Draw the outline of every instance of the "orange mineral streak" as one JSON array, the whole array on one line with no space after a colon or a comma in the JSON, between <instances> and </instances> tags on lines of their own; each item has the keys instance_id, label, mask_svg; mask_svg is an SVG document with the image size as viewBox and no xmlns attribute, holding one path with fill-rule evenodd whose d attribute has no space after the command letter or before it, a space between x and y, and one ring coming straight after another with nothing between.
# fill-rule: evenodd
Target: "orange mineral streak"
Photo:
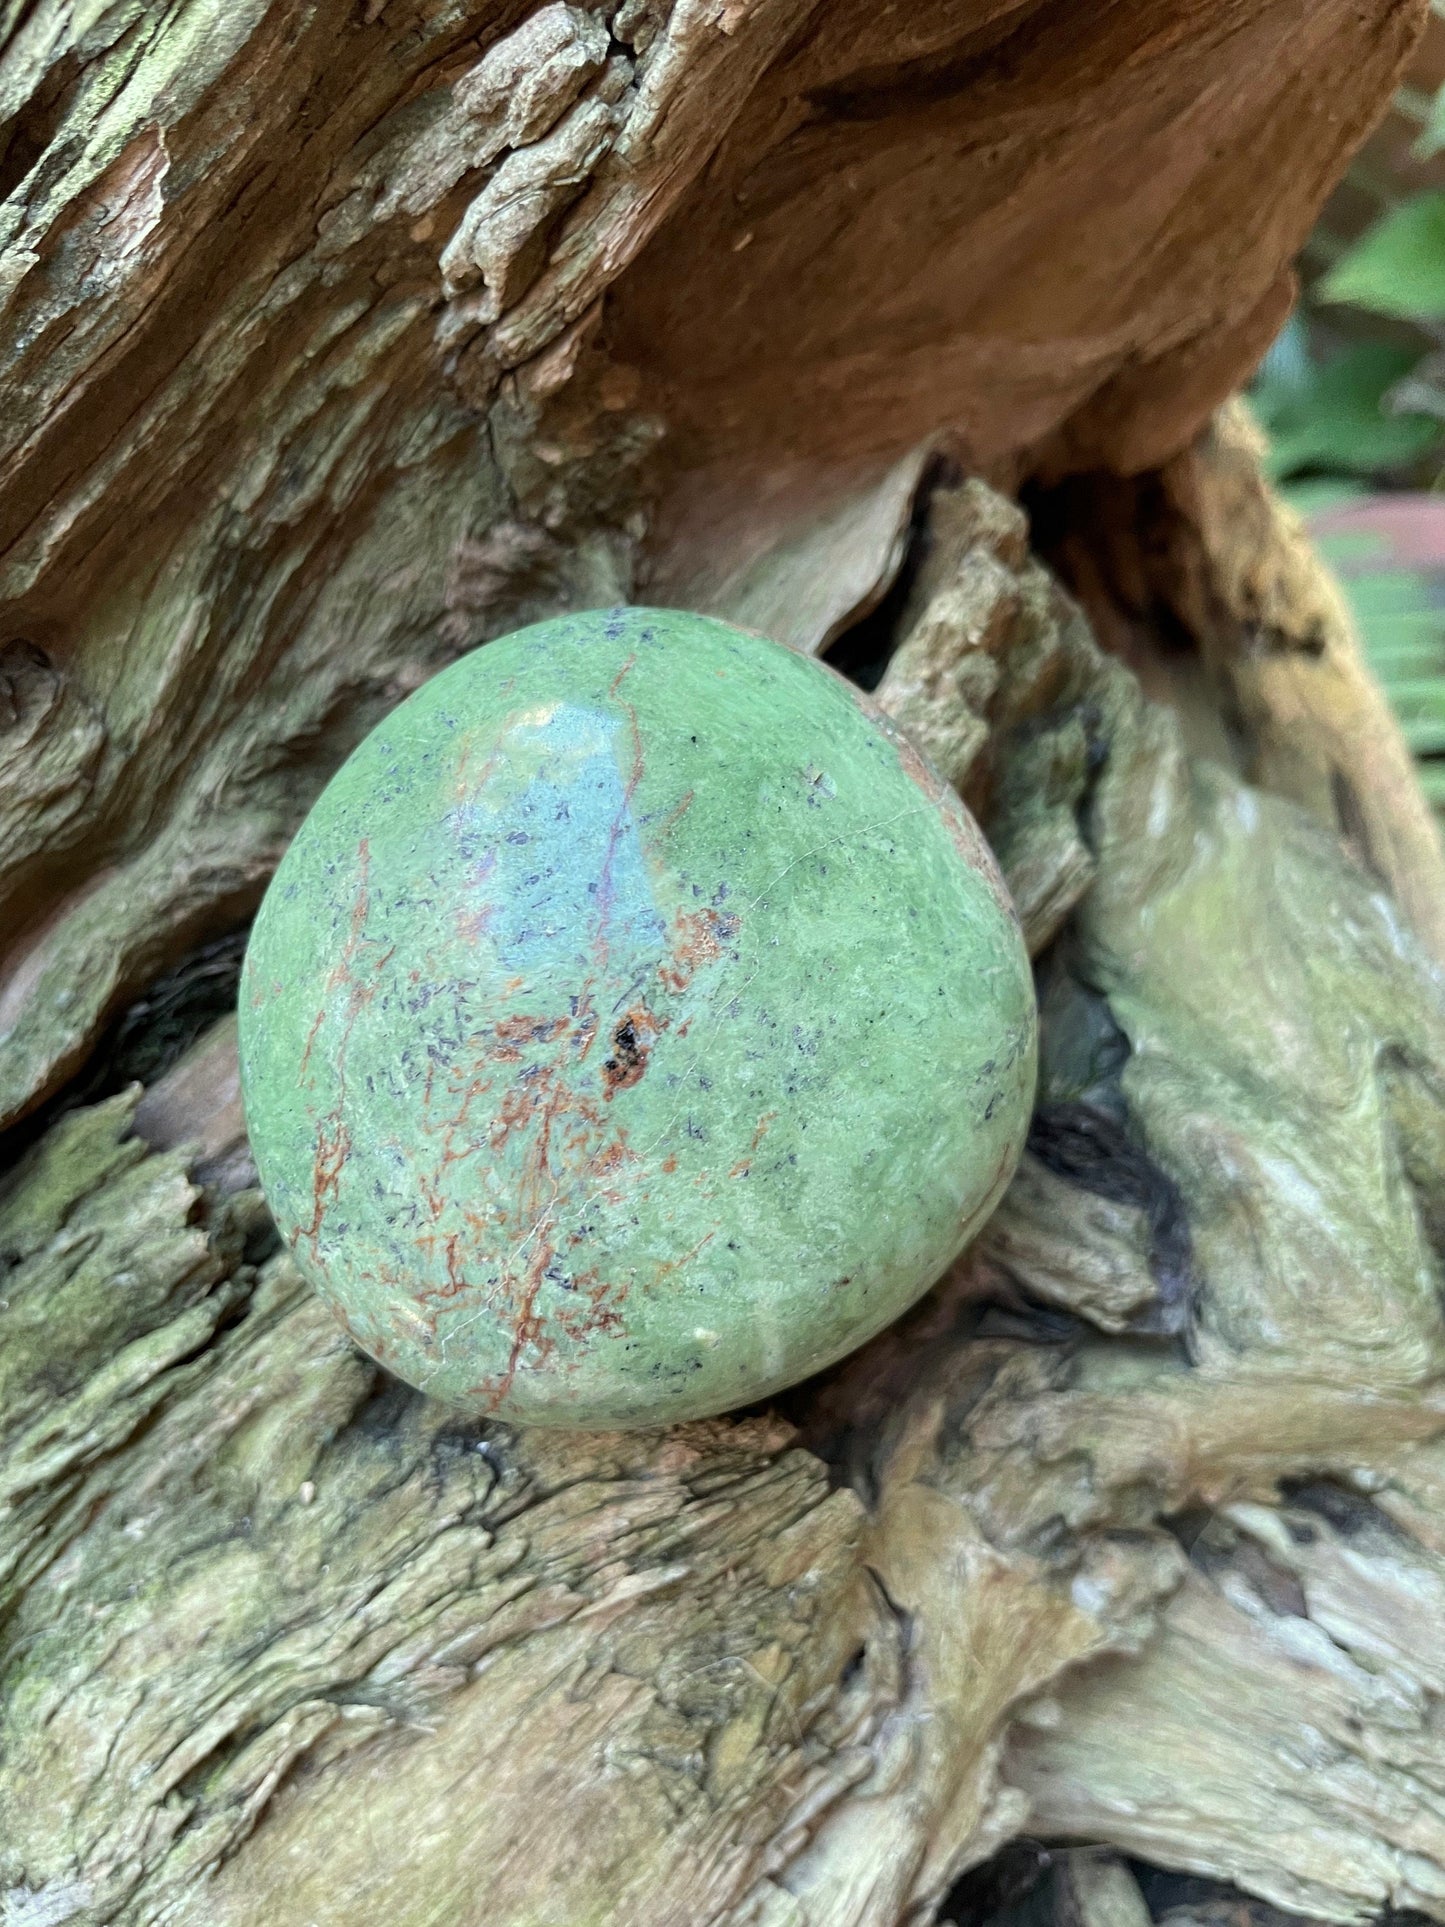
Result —
<instances>
[{"instance_id":1,"label":"orange mineral streak","mask_svg":"<svg viewBox=\"0 0 1445 1927\"><path fill-rule=\"evenodd\" d=\"M674 917L671 957L659 964L659 973L665 989L679 995L688 988L699 969L724 957L726 944L735 938L741 919L734 913L724 913L710 906L699 910L679 910Z\"/></svg>"},{"instance_id":2,"label":"orange mineral streak","mask_svg":"<svg viewBox=\"0 0 1445 1927\"><path fill-rule=\"evenodd\" d=\"M497 1227L475 1213L455 1211L446 1168L485 1147L495 1156L515 1141L523 1157L503 1207L514 1254L489 1294L510 1307L511 1343L506 1369L474 1394L490 1410L505 1402L522 1362L543 1364L556 1353L559 1336L576 1343L619 1327L628 1281L603 1280L595 1269L570 1275L557 1259L557 1217L582 1192L597 1187L599 1199L619 1200L618 1178L638 1161L622 1128L607 1130L603 1102L642 1075L651 1043L668 1022L638 1003L613 1027L613 1054L602 1072L602 1095L577 1087L577 1080L599 1031L590 976L569 1016L515 1012L471 1037L467 1062L428 1067L423 1096L426 1135L439 1143L437 1165L417 1173L417 1187L430 1223L414 1242L428 1260L440 1249L446 1283L415 1296L427 1301L433 1330L438 1314L475 1293L479 1282L467 1276L466 1259ZM508 1078L488 1118L473 1115L474 1101Z\"/></svg>"},{"instance_id":3,"label":"orange mineral streak","mask_svg":"<svg viewBox=\"0 0 1445 1927\"><path fill-rule=\"evenodd\" d=\"M319 1255L319 1242L326 1210L338 1199L341 1174L352 1147L352 1134L345 1117L347 1095L346 1062L349 1043L358 1017L375 996L396 946L389 945L370 958L363 953L378 946L364 935L369 906L370 845L364 836L358 844L358 884L342 954L326 980L324 997L309 1030L298 1073L298 1085L306 1081L315 1044L338 992L347 992L336 1054L336 1102L318 1127L312 1177L313 1214L309 1224L295 1229L292 1239L309 1241L314 1257ZM357 972L369 972L369 981Z\"/></svg>"},{"instance_id":4,"label":"orange mineral streak","mask_svg":"<svg viewBox=\"0 0 1445 1927\"><path fill-rule=\"evenodd\" d=\"M746 1154L731 1167L728 1173L729 1177L740 1178L749 1175L752 1161L778 1114L777 1110L770 1110L763 1113L758 1119L749 1148Z\"/></svg>"},{"instance_id":5,"label":"orange mineral streak","mask_svg":"<svg viewBox=\"0 0 1445 1927\"><path fill-rule=\"evenodd\" d=\"M510 1305L512 1338L506 1370L473 1391L488 1410L505 1404L522 1364L543 1364L555 1355L559 1336L576 1343L619 1328L628 1280L602 1280L595 1270L570 1276L558 1260L555 1226L580 1189L595 1189L599 1202L618 1205L641 1175L625 1129L607 1130L603 1106L643 1079L655 1041L673 1022L638 999L606 1030L607 1056L601 1066L601 1100L576 1082L603 1028L594 1005L595 986L607 974L615 855L630 825L632 802L644 774L643 747L636 715L627 705L632 761L602 859L591 971L570 1016L516 1012L496 1022L474 1042L488 1074L463 1078L454 1068L439 1079L429 1070L423 1107L430 1117L442 1090L463 1101L442 1130L442 1160L419 1185L434 1226L443 1215L446 1164L471 1154L483 1141L494 1157L514 1143L523 1147L522 1167L505 1208L516 1246L494 1290L499 1301ZM700 969L723 960L741 922L736 914L708 907L674 913L668 955L657 967L665 992L682 994ZM448 1284L427 1297L449 1301L464 1292L464 1236L422 1232L417 1246L430 1254L441 1236ZM507 1084L486 1123L471 1123L470 1103L516 1064L526 1068ZM691 1251L662 1269L670 1274L688 1263L712 1239L711 1231ZM689 792L661 828L663 835L693 802ZM755 1151L776 1112L761 1117L751 1150ZM612 682L613 696L633 665L629 658ZM668 1175L678 1167L673 1153L659 1167ZM570 1250L583 1241L573 1233L565 1241ZM537 1046L555 1047L538 1063ZM525 988L519 980L507 986L514 995ZM496 1229L477 1220L477 1233Z\"/></svg>"}]
</instances>

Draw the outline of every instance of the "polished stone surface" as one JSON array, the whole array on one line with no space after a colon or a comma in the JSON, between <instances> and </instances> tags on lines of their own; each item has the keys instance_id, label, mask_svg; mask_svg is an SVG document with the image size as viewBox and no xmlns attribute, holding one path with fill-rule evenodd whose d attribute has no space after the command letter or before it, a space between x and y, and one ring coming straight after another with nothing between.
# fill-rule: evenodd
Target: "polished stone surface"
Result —
<instances>
[{"instance_id":1,"label":"polished stone surface","mask_svg":"<svg viewBox=\"0 0 1445 1927\"><path fill-rule=\"evenodd\" d=\"M1030 972L1010 906L977 830L951 791L856 690L814 661L695 615L628 609L566 617L491 643L431 680L378 727L333 779L293 843L257 916L241 992L241 1062L248 1123L266 1194L300 1265L362 1346L401 1377L462 1408L533 1424L631 1427L711 1413L757 1399L834 1361L896 1317L935 1279L996 1203L1019 1153L1033 1091L1036 1020Z\"/></svg>"}]
</instances>

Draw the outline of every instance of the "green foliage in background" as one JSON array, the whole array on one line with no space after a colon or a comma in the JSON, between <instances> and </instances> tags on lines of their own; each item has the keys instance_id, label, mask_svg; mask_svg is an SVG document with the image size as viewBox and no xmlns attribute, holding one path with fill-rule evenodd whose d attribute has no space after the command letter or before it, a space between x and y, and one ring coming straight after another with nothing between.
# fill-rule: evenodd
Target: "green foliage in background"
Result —
<instances>
[{"instance_id":1,"label":"green foliage in background","mask_svg":"<svg viewBox=\"0 0 1445 1927\"><path fill-rule=\"evenodd\" d=\"M1391 394L1418 364L1417 352L1393 341L1366 341L1340 348L1323 360L1312 355L1305 316L1296 314L1270 352L1251 393L1256 414L1271 439L1271 475L1281 485L1313 479L1317 487L1302 491L1302 505L1311 506L1320 498L1361 492L1361 485L1427 458L1441 439L1441 424L1426 414L1396 412L1391 405ZM1346 486L1321 490L1317 483L1323 478Z\"/></svg>"},{"instance_id":2,"label":"green foliage in background","mask_svg":"<svg viewBox=\"0 0 1445 1927\"><path fill-rule=\"evenodd\" d=\"M1317 285L1316 295L1326 301L1349 304L1374 314L1427 323L1445 318L1445 193L1426 190L1390 207L1334 265Z\"/></svg>"},{"instance_id":3,"label":"green foliage in background","mask_svg":"<svg viewBox=\"0 0 1445 1927\"><path fill-rule=\"evenodd\" d=\"M1359 165L1351 185L1372 195L1379 211L1359 235L1342 242L1323 222L1306 254L1302 302L1267 357L1251 390L1251 402L1271 444L1269 468L1277 487L1305 516L1341 501L1403 489L1445 491L1445 189L1406 190ZM1381 537L1319 530L1315 539L1341 574L1370 660L1403 724L1431 800L1445 812L1445 543L1437 571L1400 566ZM1432 98L1403 94L1396 103L1420 125L1414 162L1445 152L1445 91Z\"/></svg>"},{"instance_id":4,"label":"green foliage in background","mask_svg":"<svg viewBox=\"0 0 1445 1927\"><path fill-rule=\"evenodd\" d=\"M1382 545L1370 535L1318 532L1315 539L1322 553L1340 572L1355 613L1369 659L1399 717L1417 760L1425 791L1436 808L1445 811L1445 582L1419 571L1393 565L1382 552Z\"/></svg>"},{"instance_id":5,"label":"green foliage in background","mask_svg":"<svg viewBox=\"0 0 1445 1927\"><path fill-rule=\"evenodd\" d=\"M1331 224L1339 218L1333 202L1308 243L1301 266L1304 291L1298 309L1265 360L1251 394L1257 414L1272 438L1272 476L1287 492L1309 483L1308 498L1318 497L1320 483L1343 489L1435 488L1445 481L1445 186L1410 187L1407 178L1445 150L1445 86L1431 97L1403 88L1395 99L1396 112L1420 130L1403 167L1382 167L1379 159L1359 158L1347 179L1348 231L1342 235ZM1359 202L1374 206L1374 217L1358 230Z\"/></svg>"}]
</instances>

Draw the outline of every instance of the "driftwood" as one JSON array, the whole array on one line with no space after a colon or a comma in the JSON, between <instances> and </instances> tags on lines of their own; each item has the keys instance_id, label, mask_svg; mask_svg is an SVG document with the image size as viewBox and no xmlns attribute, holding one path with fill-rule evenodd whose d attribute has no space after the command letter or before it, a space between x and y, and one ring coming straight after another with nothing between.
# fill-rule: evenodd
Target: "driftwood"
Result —
<instances>
[{"instance_id":1,"label":"driftwood","mask_svg":"<svg viewBox=\"0 0 1445 1927\"><path fill-rule=\"evenodd\" d=\"M874 7L843 0L628 0L614 11L419 0L11 4L0 6L3 651L0 655L0 1110L0 1922L415 1927L895 1927L936 1917L961 1877L1019 1837L1059 1844L1053 1905L1081 1927L1146 1927L1147 1900L1119 1855L1227 1881L1277 1907L1342 1922L1405 1907L1445 1920L1445 1319L1445 873L1438 839L1330 583L1260 479L1249 424L1225 402L1280 314L1288 258L1407 50L1420 10L1379 0ZM238 931L317 786L372 720L438 665L533 614L641 595L725 612L852 667L963 790L1001 858L1038 963L1044 1062L1029 1155L985 1236L907 1321L778 1408L654 1434L566 1437L461 1422L361 1359L295 1277L255 1191L236 1094L226 1001Z\"/></svg>"}]
</instances>

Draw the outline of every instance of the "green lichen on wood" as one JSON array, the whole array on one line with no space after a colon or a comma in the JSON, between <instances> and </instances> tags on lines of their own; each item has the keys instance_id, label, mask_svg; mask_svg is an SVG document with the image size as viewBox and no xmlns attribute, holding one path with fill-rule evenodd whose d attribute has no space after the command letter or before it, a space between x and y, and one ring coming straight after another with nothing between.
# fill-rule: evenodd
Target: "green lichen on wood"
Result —
<instances>
[{"instance_id":1,"label":"green lichen on wood","mask_svg":"<svg viewBox=\"0 0 1445 1927\"><path fill-rule=\"evenodd\" d=\"M1061 1156L1067 1113L1013 1231L798 1411L867 1507L766 1422L546 1451L501 1433L460 1433L379 1381L261 1244L254 1199L204 1196L183 1155L125 1145L125 1105L63 1122L5 1194L20 1315L0 1474L10 1482L0 1643L0 1918L101 1926L612 1921L655 1927L886 1927L927 1916L955 1873L1021 1827L1107 1834L1337 1918L1441 1902L1437 1674L1442 1478L1434 1277L1441 1107L1430 975L1360 874L1306 851L1297 813L1243 810L1236 785L1194 776L1122 672L1101 666L1024 565L1017 517L1009 549L978 541L936 571L910 639L917 727L957 756L1049 967L1049 1102L1105 1111L1113 1156ZM625 596L645 523L634 475L653 438L642 378L607 355L630 337L682 410L658 531L712 581L787 530L760 587L842 575L806 537L820 502L846 502L853 454L958 419L1006 473L1043 459L1148 468L1243 369L1272 319L1270 287L1340 149L1360 132L1423 8L1325 0L1302 42L1294 0L1247 8L1222 39L1211 10L1105 9L1099 43L1024 29L996 67L952 0L894 13L800 0L625 6L541 98L482 86L493 43L539 11L496 4L42 0L0 7L0 109L14 187L0 210L3 463L0 832L5 1117L66 1080L116 1008L197 941L245 917L291 828L354 737L450 655L529 618ZM636 114L586 181L544 171L535 205L560 216L554 256L485 197L497 136L535 140L621 83ZM1240 902L1287 1042L1277 1065L1254 1012L1237 1039L1195 1021L1195 913L1235 925ZM1173 1181L1195 1243L1202 1359L1084 1330L1149 1320L1161 1178ZM1232 674L1264 782L1290 788L1298 664L1250 647ZM515 313L491 345L471 290L447 299L439 262L459 229ZM1260 882L1326 896L1338 913L1319 972L1272 953L1314 940ZM1349 678L1306 787L1325 792L1363 712ZM1297 1210L1322 1101L1322 1137L1355 1180ZM1178 946L1151 945L1144 883L1167 848ZM1039 1696L1040 1754L999 1754L1018 1701ZM1257 636L1253 549L1223 641ZM1241 80L1219 113L1188 112L1222 62ZM1402 812L1387 796L1366 848L1387 858ZM1085 1276L1056 1228L1090 1211ZM1064 1315L1009 1301L1010 1263ZM973 323L956 335L957 262L968 257ZM1302 163L1262 167L1260 130ZM1210 754L1233 755L1205 690ZM1327 1486L1279 1507L1278 1479Z\"/></svg>"},{"instance_id":2,"label":"green lichen on wood","mask_svg":"<svg viewBox=\"0 0 1445 1927\"><path fill-rule=\"evenodd\" d=\"M652 442L652 423L577 402L547 430L558 462L539 463L527 448L548 403L522 380L468 402L449 379L433 342L436 247L423 231L476 166L454 115L453 72L423 91L436 129L407 97L454 44L459 10L431 7L416 34L374 59L339 7L181 0L166 9L38 7L0 50L0 129L15 119L18 156L41 127L54 158L0 205L0 445L27 485L0 493L0 682L8 701L0 796L0 915L17 933L0 982L0 1118L13 1121L77 1069L108 1017L200 938L244 923L316 791L370 725L436 668L519 619L626 596L640 524L634 472ZM139 341L143 366L99 405L94 386ZM259 202L267 209L210 256L214 235ZM469 29L482 41L509 23L496 11ZM343 238L348 188L366 214Z\"/></svg>"},{"instance_id":3,"label":"green lichen on wood","mask_svg":"<svg viewBox=\"0 0 1445 1927\"><path fill-rule=\"evenodd\" d=\"M14 1487L0 1656L0 1886L12 1915L136 1927L356 1926L381 1914L406 1927L709 1919L733 1927L886 1927L931 1908L959 1870L1030 1821L1022 1790L1062 1829L1088 1799L1091 1830L1342 1917L1396 1893L1435 1908L1445 1837L1383 1818L1444 1766L1424 1695L1408 1729L1418 1772L1390 1751L1397 1719L1364 1680L1371 1649L1441 1577L1437 1301L1416 1286L1440 1215L1438 981L1373 884L1302 815L1182 756L1177 726L1108 661L1026 557L992 570L994 622L958 581L1001 552L1000 510L973 493L945 507L954 550L929 605L934 667L911 656L917 691L982 686L980 756L969 768L1000 844L1026 836L1035 794L1010 782L1013 758L1053 756L1094 882L1060 849L1053 896L1076 894L1046 974L1042 1131L1018 1198L948 1286L794 1408L810 1439L855 1477L866 1507L776 1419L563 1439L460 1423L362 1360L279 1255L257 1267L256 1195L199 1193L180 1149L147 1155L124 1135L132 1097L63 1118L6 1184L0 1226L19 1323L1 1468ZM1319 1531L1288 1584L1257 1551L1279 1522L1278 1481L1373 1479L1411 1549L1356 1533L1350 1564ZM1174 1771L1179 1699L1243 1664L1248 1700L1209 1689L1230 1729L1193 1844L1173 1802L1133 1826L1139 1780ZM1154 901L1190 928L1248 911L1257 969L1283 993L1216 1030L1200 991L1217 967L1197 942L1151 940ZM1354 1840L1353 1873L1280 1841L1254 1791L1311 1718L1356 1737L1294 1787L1308 1826ZM1156 1204L1168 1187L1186 1221L1200 1303L1172 1300L1198 1361L1128 1337L1163 1293ZM1004 1290L1010 1267L1081 1321L1071 1342L979 1325L978 1298ZM1289 1208L1315 1132L1354 1174L1303 1223ZM1296 1653L1326 1626L1351 1649L1348 1684L1301 1679ZM1296 904L1330 902L1317 967L1302 966ZM182 1070L150 1107L172 1133L198 1094ZM1045 1694L1044 1740L1001 1747L1021 1702ZM1210 1518L1192 1569L1161 1519ZM1009 635L991 672L956 662L985 635ZM1335 1255L1302 1301L1298 1281L1325 1241ZM1066 1147L1081 1113L1095 1120L1090 1158ZM1288 1043L1260 1073L1261 1024ZM69 1289L73 1316L47 1320L39 1308Z\"/></svg>"},{"instance_id":4,"label":"green lichen on wood","mask_svg":"<svg viewBox=\"0 0 1445 1927\"><path fill-rule=\"evenodd\" d=\"M458 1797L474 1815L450 1879L484 1884L522 1805L538 1806L578 1719L610 1756L675 1762L646 1792L630 1838L614 1812L575 1867L577 1920L605 1877L617 1889L644 1875L638 1856L672 1810L723 1795L748 1807L760 1783L775 1804L806 1728L816 1671L841 1668L869 1609L846 1564L858 1510L777 1427L721 1428L668 1448L600 1439L553 1454L502 1434L458 1430L450 1414L378 1378L280 1257L256 1274L239 1257L254 1194L216 1205L202 1226L181 1154L154 1156L125 1132L136 1094L64 1119L12 1178L0 1217L5 1276L7 1614L0 1810L0 1879L12 1894L69 1895L67 1920L231 1919L225 1880L196 1884L245 1841L280 1783L357 1755L374 1859L354 1849L342 1880L329 1855L316 1864L317 1891L283 1854L270 1903L248 1886L237 1920L304 1906L312 1918L344 1919L373 1881L394 1881L398 1921L446 1919L441 1870L406 1902L404 1836L422 1853ZM537 1741L530 1786L511 1752L502 1682L511 1672L526 1703L552 1677L552 1742ZM370 1767L394 1749L405 1761L388 1827ZM471 1794L458 1793L453 1748L467 1725ZM695 1632L680 1641L666 1621L684 1601ZM752 1748L776 1754L778 1769L758 1782ZM487 1789L507 1781L517 1805L487 1804ZM448 1734L427 1767L426 1734ZM23 1790L46 1785L41 1808Z\"/></svg>"},{"instance_id":5,"label":"green lichen on wood","mask_svg":"<svg viewBox=\"0 0 1445 1927\"><path fill-rule=\"evenodd\" d=\"M6 1180L0 1210L0 1488L7 1508L0 1524L0 1578L13 1587L45 1556L42 1541L77 1515L78 1495L91 1469L119 1449L149 1417L178 1370L203 1349L238 1292L239 1236L223 1212L210 1228L192 1221L204 1207L181 1155L153 1159L128 1131L140 1090L63 1118Z\"/></svg>"}]
</instances>

